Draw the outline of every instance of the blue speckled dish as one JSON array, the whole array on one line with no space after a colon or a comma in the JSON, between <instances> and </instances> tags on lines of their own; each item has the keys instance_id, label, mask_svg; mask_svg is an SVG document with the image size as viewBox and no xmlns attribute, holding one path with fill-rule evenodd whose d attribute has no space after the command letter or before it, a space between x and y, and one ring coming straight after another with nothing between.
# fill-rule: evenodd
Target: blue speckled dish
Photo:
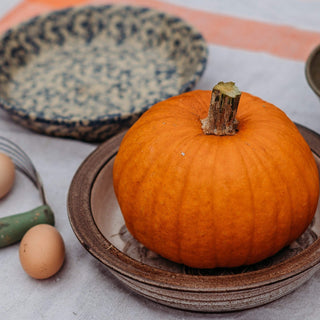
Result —
<instances>
[{"instance_id":1,"label":"blue speckled dish","mask_svg":"<svg viewBox=\"0 0 320 320\"><path fill-rule=\"evenodd\" d=\"M54 136L67 137L89 141L102 141L118 132L131 126L144 111L157 102L192 89L203 73L207 60L207 45L201 34L181 19L150 9L130 6L108 5L71 8L37 17L6 32L0 40L0 106L7 111L15 121L35 131Z\"/></svg>"}]
</instances>

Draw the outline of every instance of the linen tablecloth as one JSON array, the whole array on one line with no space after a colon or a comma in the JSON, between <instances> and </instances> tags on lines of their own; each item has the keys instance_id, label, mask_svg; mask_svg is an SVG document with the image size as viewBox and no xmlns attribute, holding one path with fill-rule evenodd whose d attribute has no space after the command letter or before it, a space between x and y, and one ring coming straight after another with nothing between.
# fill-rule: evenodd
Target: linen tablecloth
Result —
<instances>
[{"instance_id":1,"label":"linen tablecloth","mask_svg":"<svg viewBox=\"0 0 320 320\"><path fill-rule=\"evenodd\" d=\"M77 240L69 224L66 205L67 194L71 180L82 161L96 148L95 144L40 135L16 124L4 111L0 111L0 135L10 139L22 147L32 160L43 181L48 201L55 214L57 228L62 235L66 246L66 260L60 272L53 277L44 281L35 280L26 275L20 266L18 254L19 243L0 250L0 320L21 319L131 319L244 319L319 319L320 309L320 272L316 273L311 279L292 293L276 301L260 307L245 311L221 314L199 313L178 310L160 305L135 294L113 277L109 271L86 251ZM202 33L209 44L209 57L207 69L195 88L210 90L218 81L235 81L240 89L261 97L283 109L292 120L320 133L320 102L308 85L305 76L305 62L312 49L320 43L320 0L266 0L262 1L248 0L239 1L233 0L149 0L108 1L102 0L0 0L0 31L3 32L10 27L35 15L68 6L91 4L122 3L152 7L179 16L195 26ZM0 201L0 217L26 211L40 204L39 194L25 177L18 173L14 189L6 198Z\"/></svg>"}]
</instances>

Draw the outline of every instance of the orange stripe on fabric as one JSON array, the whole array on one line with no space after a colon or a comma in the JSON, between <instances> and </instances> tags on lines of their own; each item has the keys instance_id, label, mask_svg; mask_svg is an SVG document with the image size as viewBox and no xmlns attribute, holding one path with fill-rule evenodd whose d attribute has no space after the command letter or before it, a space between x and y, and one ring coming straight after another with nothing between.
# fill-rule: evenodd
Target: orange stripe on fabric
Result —
<instances>
[{"instance_id":1,"label":"orange stripe on fabric","mask_svg":"<svg viewBox=\"0 0 320 320\"><path fill-rule=\"evenodd\" d=\"M22 4L11 11L0 23L0 32L6 29L10 26L35 15L50 10L77 4L97 4L118 3L145 6L150 7L173 14L182 18L197 28L204 36L209 43L252 51L263 52L288 59L305 61L312 49L320 43L320 32L315 32L297 29L291 26L277 25L245 19L192 9L182 7L155 0L25 0Z\"/></svg>"},{"instance_id":2,"label":"orange stripe on fabric","mask_svg":"<svg viewBox=\"0 0 320 320\"><path fill-rule=\"evenodd\" d=\"M30 4L31 3L37 4L38 3L47 5L52 7L53 8L60 8L72 6L82 4L88 2L88 0L29 0Z\"/></svg>"},{"instance_id":3,"label":"orange stripe on fabric","mask_svg":"<svg viewBox=\"0 0 320 320\"><path fill-rule=\"evenodd\" d=\"M157 9L179 16L193 25L201 32L209 43L252 51L265 52L288 59L305 61L313 48L320 43L320 32L315 32L297 29L290 26L276 25L245 19L191 9L162 2L155 0L120 0L114 1L98 0L94 0L90 3L100 4L107 3L125 3L151 7Z\"/></svg>"}]
</instances>

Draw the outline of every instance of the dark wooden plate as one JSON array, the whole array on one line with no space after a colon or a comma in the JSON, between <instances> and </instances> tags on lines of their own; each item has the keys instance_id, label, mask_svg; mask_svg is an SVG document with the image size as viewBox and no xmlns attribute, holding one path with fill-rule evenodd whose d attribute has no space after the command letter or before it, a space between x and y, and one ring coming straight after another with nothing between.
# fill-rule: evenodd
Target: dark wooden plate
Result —
<instances>
[{"instance_id":1,"label":"dark wooden plate","mask_svg":"<svg viewBox=\"0 0 320 320\"><path fill-rule=\"evenodd\" d=\"M68 208L70 223L81 244L95 257L108 268L117 278L136 292L154 301L173 307L188 310L211 312L230 311L245 309L261 305L277 299L293 291L312 276L319 269L320 255L320 211L318 207L314 220L305 233L296 241L273 257L251 266L231 269L215 269L205 270L189 268L164 259L144 247L131 237L126 228L113 190L112 177L113 162L121 141L125 133L121 133L100 145L80 166L74 177L69 190L68 199ZM297 125L299 129L311 148L319 168L320 166L320 136L307 128Z\"/></svg>"}]
</instances>

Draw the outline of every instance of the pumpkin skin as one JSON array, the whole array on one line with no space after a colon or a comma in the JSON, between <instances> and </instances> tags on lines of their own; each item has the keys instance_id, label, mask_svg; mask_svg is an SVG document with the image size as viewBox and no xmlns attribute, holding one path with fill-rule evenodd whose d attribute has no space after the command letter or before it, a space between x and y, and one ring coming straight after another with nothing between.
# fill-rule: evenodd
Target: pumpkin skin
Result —
<instances>
[{"instance_id":1,"label":"pumpkin skin","mask_svg":"<svg viewBox=\"0 0 320 320\"><path fill-rule=\"evenodd\" d=\"M207 135L202 132L200 119L207 117L211 95L211 91L196 90L168 99L153 106L129 129L122 142L114 163L113 180L115 193L128 230L137 240L151 250L172 261L197 268L233 267L255 263L273 255L299 237L306 229L312 220L316 210L319 196L319 176L317 166L309 147L291 120L277 107L245 92L241 96L237 112L238 132L232 136Z\"/></svg>"}]
</instances>

